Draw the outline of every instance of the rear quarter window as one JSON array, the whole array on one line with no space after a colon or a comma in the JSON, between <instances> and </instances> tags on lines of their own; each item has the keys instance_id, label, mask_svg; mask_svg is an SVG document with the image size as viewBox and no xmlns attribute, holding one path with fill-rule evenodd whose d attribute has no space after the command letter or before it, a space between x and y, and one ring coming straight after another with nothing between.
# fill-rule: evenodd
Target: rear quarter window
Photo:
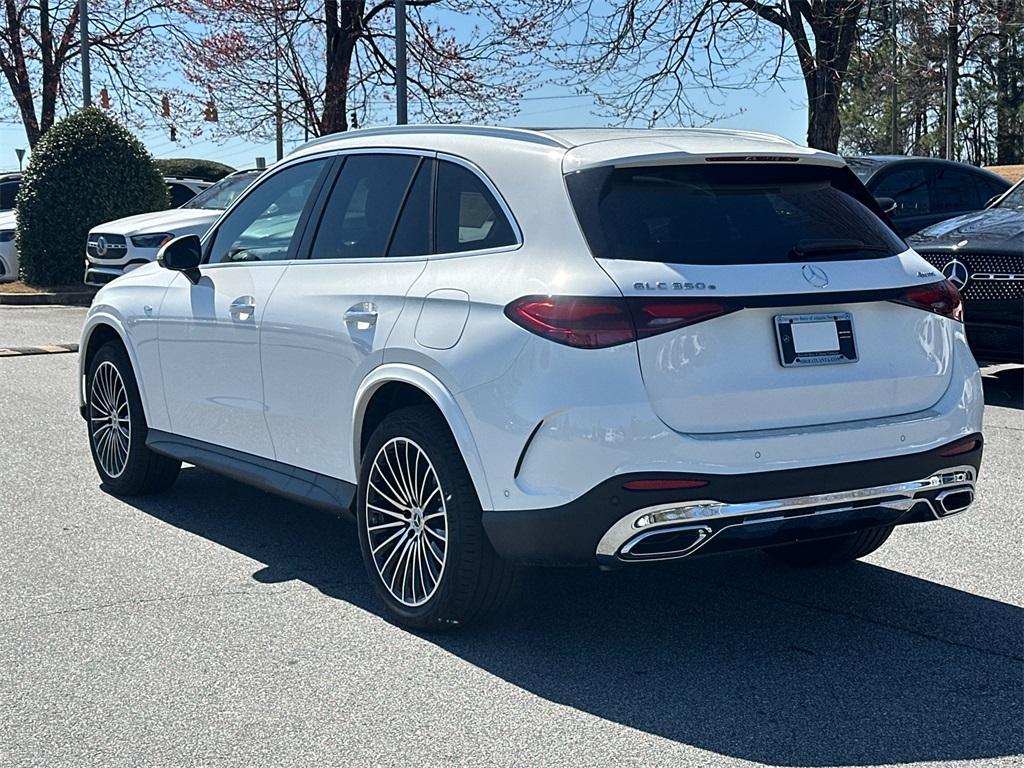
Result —
<instances>
[{"instance_id":1,"label":"rear quarter window","mask_svg":"<svg viewBox=\"0 0 1024 768\"><path fill-rule=\"evenodd\" d=\"M869 206L873 204L866 190L849 169L740 164L724 166L688 165L592 169L568 175L567 186L578 217L593 254L600 258L698 264L743 264L787 262L795 259L874 258L895 255L907 247Z\"/></svg>"}]
</instances>

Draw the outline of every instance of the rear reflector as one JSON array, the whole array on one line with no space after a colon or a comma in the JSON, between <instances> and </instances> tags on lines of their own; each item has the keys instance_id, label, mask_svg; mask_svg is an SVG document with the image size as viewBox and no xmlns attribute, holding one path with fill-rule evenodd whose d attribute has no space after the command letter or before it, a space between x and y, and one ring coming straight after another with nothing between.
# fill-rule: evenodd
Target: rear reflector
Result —
<instances>
[{"instance_id":1,"label":"rear reflector","mask_svg":"<svg viewBox=\"0 0 1024 768\"><path fill-rule=\"evenodd\" d=\"M640 480L626 481L623 485L624 490L637 491L670 490L686 489L707 486L709 482L700 480L680 479L644 479Z\"/></svg>"},{"instance_id":2,"label":"rear reflector","mask_svg":"<svg viewBox=\"0 0 1024 768\"><path fill-rule=\"evenodd\" d=\"M979 446L980 442L977 438L972 438L960 442L954 443L940 451L940 455L944 457L948 457L960 455L974 450Z\"/></svg>"},{"instance_id":3,"label":"rear reflector","mask_svg":"<svg viewBox=\"0 0 1024 768\"><path fill-rule=\"evenodd\" d=\"M943 280L903 289L896 302L935 313L963 322L963 308L961 298L955 285L947 280Z\"/></svg>"},{"instance_id":4,"label":"rear reflector","mask_svg":"<svg viewBox=\"0 0 1024 768\"><path fill-rule=\"evenodd\" d=\"M627 298L615 297L527 296L512 302L505 309L506 316L525 329L556 342L579 348L601 348L614 346L678 329L730 313L741 308L737 303L711 300Z\"/></svg>"}]
</instances>

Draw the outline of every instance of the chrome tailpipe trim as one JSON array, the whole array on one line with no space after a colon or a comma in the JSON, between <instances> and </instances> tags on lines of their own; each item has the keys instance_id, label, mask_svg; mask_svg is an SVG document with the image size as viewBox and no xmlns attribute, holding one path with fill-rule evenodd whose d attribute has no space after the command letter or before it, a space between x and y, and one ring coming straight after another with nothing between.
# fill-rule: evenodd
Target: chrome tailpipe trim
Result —
<instances>
[{"instance_id":1,"label":"chrome tailpipe trim","mask_svg":"<svg viewBox=\"0 0 1024 768\"><path fill-rule=\"evenodd\" d=\"M658 505L633 511L612 525L600 540L596 551L597 559L629 561L677 559L693 555L724 530L755 525L861 511L879 510L896 514L909 512L922 503L936 520L965 511L974 500L975 469L967 465L943 470L920 480L866 488L782 499L732 503L713 500L699 500Z\"/></svg>"}]
</instances>

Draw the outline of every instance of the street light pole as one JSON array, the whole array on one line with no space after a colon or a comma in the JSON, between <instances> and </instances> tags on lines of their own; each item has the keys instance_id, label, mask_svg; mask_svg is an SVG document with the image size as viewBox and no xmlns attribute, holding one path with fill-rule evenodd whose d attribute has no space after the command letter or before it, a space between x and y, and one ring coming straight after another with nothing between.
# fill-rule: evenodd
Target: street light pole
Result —
<instances>
[{"instance_id":1,"label":"street light pole","mask_svg":"<svg viewBox=\"0 0 1024 768\"><path fill-rule=\"evenodd\" d=\"M892 0L891 11L892 62L892 84L891 125L891 154L898 154L898 142L897 138L898 126L898 57L897 34L897 0Z\"/></svg>"},{"instance_id":2,"label":"street light pole","mask_svg":"<svg viewBox=\"0 0 1024 768\"><path fill-rule=\"evenodd\" d=\"M405 0L395 0L396 36L396 98L397 124L402 125L407 124L407 81L406 40L406 5Z\"/></svg>"},{"instance_id":3,"label":"street light pole","mask_svg":"<svg viewBox=\"0 0 1024 768\"><path fill-rule=\"evenodd\" d=\"M79 0L79 16L82 78L83 106L88 107L92 105L91 82L89 51L88 16L88 0Z\"/></svg>"}]
</instances>

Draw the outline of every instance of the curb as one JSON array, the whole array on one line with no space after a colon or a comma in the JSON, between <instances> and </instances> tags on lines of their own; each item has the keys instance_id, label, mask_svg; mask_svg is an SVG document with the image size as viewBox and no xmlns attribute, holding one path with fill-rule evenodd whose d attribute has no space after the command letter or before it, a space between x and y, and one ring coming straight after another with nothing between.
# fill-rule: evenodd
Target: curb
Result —
<instances>
[{"instance_id":1,"label":"curb","mask_svg":"<svg viewBox=\"0 0 1024 768\"><path fill-rule=\"evenodd\" d=\"M72 306L90 306L96 292L88 291L81 292L57 293L0 293L0 305L35 306L57 305Z\"/></svg>"},{"instance_id":2,"label":"curb","mask_svg":"<svg viewBox=\"0 0 1024 768\"><path fill-rule=\"evenodd\" d=\"M21 347L0 348L0 358L8 357L32 355L55 354L77 352L79 348L79 344L63 344L59 345L48 345Z\"/></svg>"}]
</instances>

